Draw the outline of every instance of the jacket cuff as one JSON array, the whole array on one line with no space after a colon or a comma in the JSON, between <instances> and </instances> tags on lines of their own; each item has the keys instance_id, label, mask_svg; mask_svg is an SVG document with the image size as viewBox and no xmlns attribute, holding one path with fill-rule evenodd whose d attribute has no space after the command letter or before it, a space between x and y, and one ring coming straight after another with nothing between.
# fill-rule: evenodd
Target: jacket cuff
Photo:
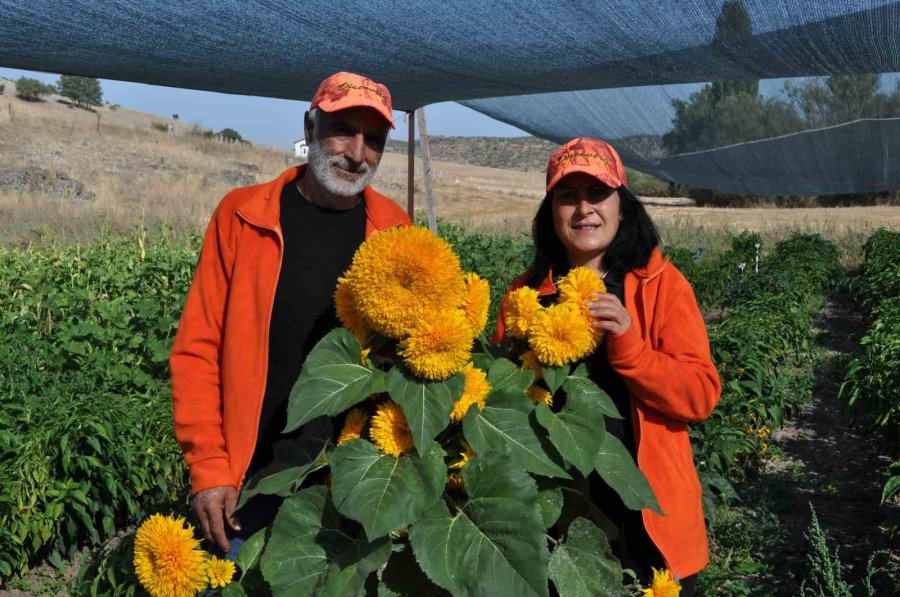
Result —
<instances>
[{"instance_id":1,"label":"jacket cuff","mask_svg":"<svg viewBox=\"0 0 900 597\"><path fill-rule=\"evenodd\" d=\"M636 325L632 324L626 331L618 335L609 334L607 340L607 355L611 364L624 365L622 364L634 365L635 360L645 347L645 343L638 330Z\"/></svg>"},{"instance_id":2,"label":"jacket cuff","mask_svg":"<svg viewBox=\"0 0 900 597\"><path fill-rule=\"evenodd\" d=\"M192 495L209 488L235 485L232 476L229 460L223 457L216 457L214 458L208 458L194 463L190 467L191 491Z\"/></svg>"}]
</instances>

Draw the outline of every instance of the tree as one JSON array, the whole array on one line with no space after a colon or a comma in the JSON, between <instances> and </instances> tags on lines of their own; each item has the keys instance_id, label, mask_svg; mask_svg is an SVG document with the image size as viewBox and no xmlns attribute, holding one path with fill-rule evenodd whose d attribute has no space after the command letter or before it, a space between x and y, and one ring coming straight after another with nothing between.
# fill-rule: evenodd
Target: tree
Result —
<instances>
[{"instance_id":1,"label":"tree","mask_svg":"<svg viewBox=\"0 0 900 597\"><path fill-rule=\"evenodd\" d=\"M863 118L884 118L900 116L900 85L894 93L881 92L881 78L879 74L854 74L852 75L835 75L821 79L815 79L798 84L789 82L785 83L785 94L798 112L803 116L808 128L817 128L836 125Z\"/></svg>"},{"instance_id":2,"label":"tree","mask_svg":"<svg viewBox=\"0 0 900 597\"><path fill-rule=\"evenodd\" d=\"M33 101L39 100L44 96L55 92L54 86L45 84L38 80L33 78L21 77L16 82L16 95L22 99Z\"/></svg>"},{"instance_id":3,"label":"tree","mask_svg":"<svg viewBox=\"0 0 900 597\"><path fill-rule=\"evenodd\" d=\"M739 65L746 59L753 32L751 19L748 11L742 0L726 0L716 22L716 30L712 44L713 50L727 62ZM724 80L713 82L712 87L712 97L716 103L740 93L746 93L754 96L758 94L759 80Z\"/></svg>"},{"instance_id":4,"label":"tree","mask_svg":"<svg viewBox=\"0 0 900 597\"><path fill-rule=\"evenodd\" d=\"M61 95L69 99L77 106L87 109L91 106L98 106L102 104L102 90L99 80L95 78L66 75L61 75L59 81L58 85Z\"/></svg>"},{"instance_id":5,"label":"tree","mask_svg":"<svg viewBox=\"0 0 900 597\"><path fill-rule=\"evenodd\" d=\"M239 132L233 129L229 128L225 128L220 131L216 135L224 141L233 142L242 142L243 139Z\"/></svg>"}]
</instances>

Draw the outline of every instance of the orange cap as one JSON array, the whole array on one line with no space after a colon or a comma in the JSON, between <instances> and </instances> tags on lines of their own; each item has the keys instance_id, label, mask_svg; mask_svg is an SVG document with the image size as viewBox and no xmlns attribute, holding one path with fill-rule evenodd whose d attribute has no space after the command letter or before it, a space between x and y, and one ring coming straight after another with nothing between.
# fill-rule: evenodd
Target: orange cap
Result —
<instances>
[{"instance_id":1,"label":"orange cap","mask_svg":"<svg viewBox=\"0 0 900 597\"><path fill-rule=\"evenodd\" d=\"M371 79L350 72L339 72L330 76L321 83L311 103L310 109L318 108L326 112L332 112L354 107L369 107L375 109L389 122L390 126L394 128L391 96L386 86Z\"/></svg>"},{"instance_id":2,"label":"orange cap","mask_svg":"<svg viewBox=\"0 0 900 597\"><path fill-rule=\"evenodd\" d=\"M547 169L546 182L547 193L566 175L577 172L585 173L591 175L610 187L617 188L627 184L626 172L619 155L612 146L601 140L590 138L576 138L568 142L557 150L550 158Z\"/></svg>"}]
</instances>

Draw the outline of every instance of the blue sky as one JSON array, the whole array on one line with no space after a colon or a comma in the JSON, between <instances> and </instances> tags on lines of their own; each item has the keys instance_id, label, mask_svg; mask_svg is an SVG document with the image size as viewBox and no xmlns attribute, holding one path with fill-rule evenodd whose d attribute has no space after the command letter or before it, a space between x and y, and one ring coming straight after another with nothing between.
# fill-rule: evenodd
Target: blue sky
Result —
<instances>
[{"instance_id":1,"label":"blue sky","mask_svg":"<svg viewBox=\"0 0 900 597\"><path fill-rule=\"evenodd\" d=\"M304 102L199 91L108 80L101 80L104 101L135 110L169 117L177 113L183 122L194 123L217 130L227 127L233 128L249 140L287 148L301 135L302 116L309 103ZM527 133L455 103L448 102L428 106L426 111L429 134L437 135L478 136L521 136ZM56 83L58 75L0 68L0 76L15 80L22 76L32 77L48 83ZM406 140L408 132L400 113L395 113L396 128L391 135L392 139Z\"/></svg>"}]
</instances>

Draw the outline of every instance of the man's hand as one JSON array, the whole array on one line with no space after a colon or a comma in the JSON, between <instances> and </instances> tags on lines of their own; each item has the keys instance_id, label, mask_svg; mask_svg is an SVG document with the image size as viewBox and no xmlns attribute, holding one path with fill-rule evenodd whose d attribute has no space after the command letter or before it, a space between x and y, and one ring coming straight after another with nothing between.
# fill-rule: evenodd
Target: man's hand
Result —
<instances>
[{"instance_id":1,"label":"man's hand","mask_svg":"<svg viewBox=\"0 0 900 597\"><path fill-rule=\"evenodd\" d=\"M632 321L631 317L626 309L621 302L614 294L604 293L595 293L595 298L587 303L589 313L594 319L593 326L597 328L603 329L614 335L618 335L623 333L631 327Z\"/></svg>"},{"instance_id":2,"label":"man's hand","mask_svg":"<svg viewBox=\"0 0 900 597\"><path fill-rule=\"evenodd\" d=\"M238 490L231 486L221 486L207 489L199 492L193 496L191 506L199 521L204 536L208 541L213 542L224 552L228 552L230 548L230 543L226 535L225 528L226 522L233 530L240 531L240 525L234 513L238 500Z\"/></svg>"}]
</instances>

